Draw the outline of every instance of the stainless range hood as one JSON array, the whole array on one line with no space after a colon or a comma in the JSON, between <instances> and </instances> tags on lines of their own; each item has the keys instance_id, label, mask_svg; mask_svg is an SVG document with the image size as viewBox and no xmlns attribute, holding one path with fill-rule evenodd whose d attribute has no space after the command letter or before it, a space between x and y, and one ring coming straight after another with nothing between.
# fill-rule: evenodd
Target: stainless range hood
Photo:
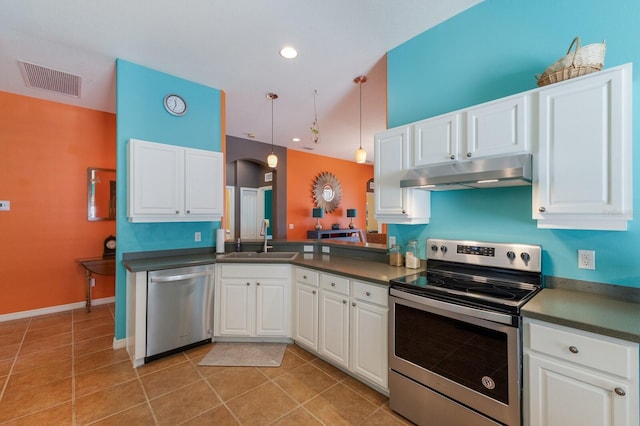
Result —
<instances>
[{"instance_id":1,"label":"stainless range hood","mask_svg":"<svg viewBox=\"0 0 640 426\"><path fill-rule=\"evenodd\" d=\"M409 170L399 183L402 188L419 187L436 191L481 188L488 188L531 185L532 173L532 154L518 154L507 156L461 161L438 165L422 167Z\"/></svg>"}]
</instances>

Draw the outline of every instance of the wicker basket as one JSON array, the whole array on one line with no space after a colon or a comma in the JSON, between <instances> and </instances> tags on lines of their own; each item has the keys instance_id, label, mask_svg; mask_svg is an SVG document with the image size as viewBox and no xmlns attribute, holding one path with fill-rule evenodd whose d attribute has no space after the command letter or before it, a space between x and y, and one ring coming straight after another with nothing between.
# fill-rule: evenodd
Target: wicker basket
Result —
<instances>
[{"instance_id":1,"label":"wicker basket","mask_svg":"<svg viewBox=\"0 0 640 426\"><path fill-rule=\"evenodd\" d=\"M577 77L602 70L606 51L606 42L591 44L580 48L580 38L576 36L570 45L566 55L551 65L540 75L536 75L537 83L539 87ZM571 52L575 45L575 52Z\"/></svg>"}]
</instances>

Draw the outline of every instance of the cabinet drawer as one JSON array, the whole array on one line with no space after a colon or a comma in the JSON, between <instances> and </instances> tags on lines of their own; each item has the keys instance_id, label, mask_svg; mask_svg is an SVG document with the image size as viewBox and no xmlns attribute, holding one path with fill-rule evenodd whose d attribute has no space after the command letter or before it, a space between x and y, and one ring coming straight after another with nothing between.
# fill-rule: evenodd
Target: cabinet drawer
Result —
<instances>
[{"instance_id":1,"label":"cabinet drawer","mask_svg":"<svg viewBox=\"0 0 640 426\"><path fill-rule=\"evenodd\" d=\"M346 278L328 274L321 274L321 284L322 288L343 294L344 295L349 296L349 280Z\"/></svg>"},{"instance_id":2,"label":"cabinet drawer","mask_svg":"<svg viewBox=\"0 0 640 426\"><path fill-rule=\"evenodd\" d=\"M305 283L313 286L318 287L319 283L319 273L315 271L307 269L300 268L296 268L296 277L295 275L296 282Z\"/></svg>"},{"instance_id":3,"label":"cabinet drawer","mask_svg":"<svg viewBox=\"0 0 640 426\"><path fill-rule=\"evenodd\" d=\"M363 301L380 305L388 308L388 287L378 286L358 281L353 281L353 296L357 299Z\"/></svg>"},{"instance_id":4,"label":"cabinet drawer","mask_svg":"<svg viewBox=\"0 0 640 426\"><path fill-rule=\"evenodd\" d=\"M630 378L634 369L631 363L638 362L634 357L634 343L592 333L565 327L534 322L525 322L525 343L532 350L577 364L596 369L623 377Z\"/></svg>"}]
</instances>

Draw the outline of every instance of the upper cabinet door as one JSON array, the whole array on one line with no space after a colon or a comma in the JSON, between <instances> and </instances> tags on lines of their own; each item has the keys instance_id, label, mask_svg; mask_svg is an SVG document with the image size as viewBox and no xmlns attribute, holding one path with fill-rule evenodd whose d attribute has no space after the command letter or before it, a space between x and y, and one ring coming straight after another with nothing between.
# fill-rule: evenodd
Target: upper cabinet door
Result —
<instances>
[{"instance_id":1,"label":"upper cabinet door","mask_svg":"<svg viewBox=\"0 0 640 426\"><path fill-rule=\"evenodd\" d=\"M466 115L467 126L466 149L461 155L465 158L487 157L511 153L530 152L530 137L531 121L530 102L531 96L527 94L521 94L480 105L467 110Z\"/></svg>"},{"instance_id":2,"label":"upper cabinet door","mask_svg":"<svg viewBox=\"0 0 640 426\"><path fill-rule=\"evenodd\" d=\"M187 215L222 215L223 203L223 188L222 184L223 158L223 153L192 149L188 149L185 153L185 207Z\"/></svg>"},{"instance_id":3,"label":"upper cabinet door","mask_svg":"<svg viewBox=\"0 0 640 426\"><path fill-rule=\"evenodd\" d=\"M459 146L460 142L460 124L461 120L459 112L440 116L418 122L413 125L412 163L412 167L417 167L448 162L458 159Z\"/></svg>"},{"instance_id":4,"label":"upper cabinet door","mask_svg":"<svg viewBox=\"0 0 640 426\"><path fill-rule=\"evenodd\" d=\"M376 211L376 215L406 215L406 190L400 189L400 181L408 167L409 127L398 127L375 135L375 145L374 176Z\"/></svg>"},{"instance_id":5,"label":"upper cabinet door","mask_svg":"<svg viewBox=\"0 0 640 426\"><path fill-rule=\"evenodd\" d=\"M133 217L137 215L162 215L175 216L183 213L183 182L184 164L183 149L175 146L135 140L129 142L129 181L128 200L129 216Z\"/></svg>"},{"instance_id":6,"label":"upper cabinet door","mask_svg":"<svg viewBox=\"0 0 640 426\"><path fill-rule=\"evenodd\" d=\"M538 220L538 227L549 228L627 230L627 220L632 219L631 92L632 66L627 65L589 75L578 80L561 83L539 90L539 109L540 114L539 133L539 151L537 157L538 185L534 185L533 204L533 217Z\"/></svg>"}]
</instances>

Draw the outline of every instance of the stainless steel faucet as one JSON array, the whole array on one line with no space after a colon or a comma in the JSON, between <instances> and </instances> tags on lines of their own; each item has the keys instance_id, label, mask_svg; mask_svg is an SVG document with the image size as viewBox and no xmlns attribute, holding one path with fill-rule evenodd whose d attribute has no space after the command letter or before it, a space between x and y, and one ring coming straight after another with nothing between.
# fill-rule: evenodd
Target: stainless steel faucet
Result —
<instances>
[{"instance_id":1,"label":"stainless steel faucet","mask_svg":"<svg viewBox=\"0 0 640 426\"><path fill-rule=\"evenodd\" d=\"M269 248L273 248L273 246L267 245L267 231L269 219L263 219L261 226L260 236L264 236L263 252L267 252Z\"/></svg>"}]
</instances>

